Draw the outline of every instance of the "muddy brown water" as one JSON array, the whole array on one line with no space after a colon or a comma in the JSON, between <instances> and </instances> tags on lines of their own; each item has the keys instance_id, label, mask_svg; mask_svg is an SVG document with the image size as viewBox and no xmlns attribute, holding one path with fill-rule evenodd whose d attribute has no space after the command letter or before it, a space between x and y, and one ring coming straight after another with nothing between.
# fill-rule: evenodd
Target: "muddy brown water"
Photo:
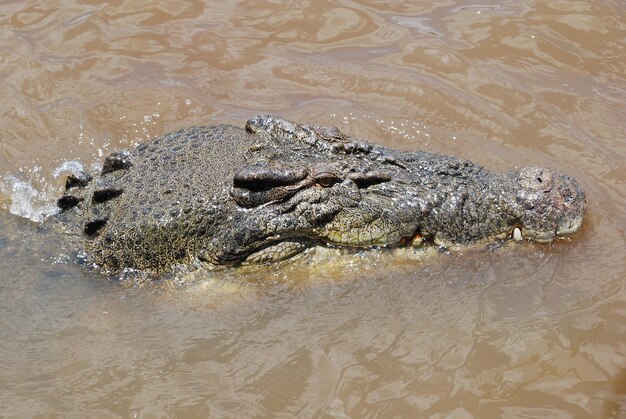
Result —
<instances>
[{"instance_id":1,"label":"muddy brown water","mask_svg":"<svg viewBox=\"0 0 626 419\"><path fill-rule=\"evenodd\" d=\"M0 10L0 256L0 417L45 417L431 417L435 418L540 417L626 417L626 375L625 209L626 201L626 9L622 1L319 1L107 2L59 0L2 2ZM79 163L90 169L109 151L134 145L179 127L219 122L241 125L258 111L279 114L297 121L337 126L354 136L406 150L422 149L465 157L496 170L529 165L551 166L580 180L588 193L589 212L579 235L549 245L509 243L498 249L473 248L420 260L381 251L275 269L182 275L158 284L129 285L77 264L61 238L39 228L38 220L62 188L62 169Z\"/></svg>"}]
</instances>

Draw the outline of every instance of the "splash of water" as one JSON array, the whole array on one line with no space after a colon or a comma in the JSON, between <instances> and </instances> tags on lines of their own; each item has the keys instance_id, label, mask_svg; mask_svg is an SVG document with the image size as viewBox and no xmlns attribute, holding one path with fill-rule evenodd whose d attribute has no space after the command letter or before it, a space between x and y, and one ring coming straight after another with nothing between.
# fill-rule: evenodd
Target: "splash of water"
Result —
<instances>
[{"instance_id":1,"label":"splash of water","mask_svg":"<svg viewBox=\"0 0 626 419\"><path fill-rule=\"evenodd\" d=\"M30 181L23 180L14 175L11 174L0 177L0 194L5 195L10 201L8 208L11 213L28 219L35 222L41 222L48 216L52 215L58 212L56 201L59 195L58 188L50 183L40 179L33 179ZM55 179L64 174L72 173L77 174L84 170L83 166L80 162L74 161L66 161L52 172L52 175ZM38 170L32 170L30 174L37 174ZM43 185L40 187L33 186L35 183Z\"/></svg>"},{"instance_id":2,"label":"splash of water","mask_svg":"<svg viewBox=\"0 0 626 419\"><path fill-rule=\"evenodd\" d=\"M12 175L8 175L0 179L0 192L10 198L11 202L8 210L13 214L24 217L36 222L40 222L47 216L55 213L57 209L55 204L50 202L43 192L37 190L29 183L19 179Z\"/></svg>"},{"instance_id":3,"label":"splash of water","mask_svg":"<svg viewBox=\"0 0 626 419\"><path fill-rule=\"evenodd\" d=\"M62 175L72 174L77 175L84 172L84 165L78 161L66 161L56 168L52 173L55 178L57 178Z\"/></svg>"}]
</instances>

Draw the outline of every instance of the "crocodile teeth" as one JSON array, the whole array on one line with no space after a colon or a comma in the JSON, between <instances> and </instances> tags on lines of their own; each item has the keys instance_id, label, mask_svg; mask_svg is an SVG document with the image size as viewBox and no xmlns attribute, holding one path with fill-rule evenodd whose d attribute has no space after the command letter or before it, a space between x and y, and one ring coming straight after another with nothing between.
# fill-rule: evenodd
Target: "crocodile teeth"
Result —
<instances>
[{"instance_id":1,"label":"crocodile teeth","mask_svg":"<svg viewBox=\"0 0 626 419\"><path fill-rule=\"evenodd\" d=\"M523 238L522 233L520 229L516 227L513 231L513 239L518 242L523 240Z\"/></svg>"}]
</instances>

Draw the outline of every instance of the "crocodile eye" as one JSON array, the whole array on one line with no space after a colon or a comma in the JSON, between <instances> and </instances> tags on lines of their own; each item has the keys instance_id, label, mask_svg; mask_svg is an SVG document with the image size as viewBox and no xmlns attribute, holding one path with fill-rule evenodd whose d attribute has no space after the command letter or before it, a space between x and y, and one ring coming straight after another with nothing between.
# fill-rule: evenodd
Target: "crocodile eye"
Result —
<instances>
[{"instance_id":1,"label":"crocodile eye","mask_svg":"<svg viewBox=\"0 0 626 419\"><path fill-rule=\"evenodd\" d=\"M341 181L341 179L336 175L332 173L328 172L324 172L320 173L317 173L315 176L314 181L319 185L323 187L329 187Z\"/></svg>"}]
</instances>

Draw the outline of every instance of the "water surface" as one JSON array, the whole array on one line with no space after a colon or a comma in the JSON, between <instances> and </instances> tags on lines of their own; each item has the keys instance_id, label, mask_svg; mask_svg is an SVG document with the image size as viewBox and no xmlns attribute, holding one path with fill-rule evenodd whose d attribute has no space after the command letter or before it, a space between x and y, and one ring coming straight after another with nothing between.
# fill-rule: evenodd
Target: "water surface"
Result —
<instances>
[{"instance_id":1,"label":"water surface","mask_svg":"<svg viewBox=\"0 0 626 419\"><path fill-rule=\"evenodd\" d=\"M47 2L15 1L2 5L0 16L0 206L0 407L4 416L195 417L271 417L276 415L306 417L620 417L626 408L626 319L624 210L626 203L626 91L625 68L626 10L621 1L388 1L303 1L286 4L271 1L107 2L60 0ZM295 264L278 269L191 274L156 283L128 284L79 265L63 237L40 228L39 221L62 188L65 167L96 167L107 152L135 145L172 130L193 124L232 123L242 126L256 112L275 113L300 122L335 125L351 135L396 148L439 152L468 158L496 171L530 165L551 166L580 180L588 194L589 213L579 235L551 244L508 244L496 250L474 248L420 260L387 252L359 254L336 263Z\"/></svg>"}]
</instances>

